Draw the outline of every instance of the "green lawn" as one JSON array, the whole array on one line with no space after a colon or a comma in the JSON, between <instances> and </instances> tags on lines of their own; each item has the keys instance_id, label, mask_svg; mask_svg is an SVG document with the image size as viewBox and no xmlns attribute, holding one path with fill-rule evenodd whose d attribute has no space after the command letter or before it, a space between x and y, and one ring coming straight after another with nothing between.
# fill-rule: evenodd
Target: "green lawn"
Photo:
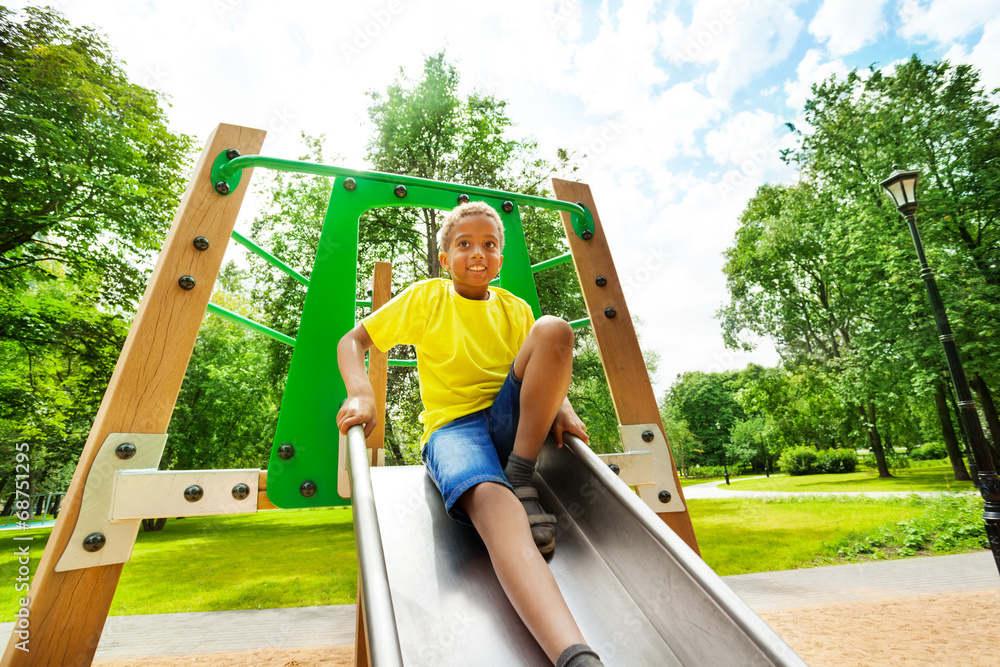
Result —
<instances>
[{"instance_id":1,"label":"green lawn","mask_svg":"<svg viewBox=\"0 0 1000 667\"><path fill-rule=\"evenodd\" d=\"M972 482L956 482L950 465L909 469L899 471L891 478L883 479L866 472L793 476L773 476L768 478L738 481L731 484L732 490L812 492L881 491L960 491L974 489Z\"/></svg>"}]
</instances>

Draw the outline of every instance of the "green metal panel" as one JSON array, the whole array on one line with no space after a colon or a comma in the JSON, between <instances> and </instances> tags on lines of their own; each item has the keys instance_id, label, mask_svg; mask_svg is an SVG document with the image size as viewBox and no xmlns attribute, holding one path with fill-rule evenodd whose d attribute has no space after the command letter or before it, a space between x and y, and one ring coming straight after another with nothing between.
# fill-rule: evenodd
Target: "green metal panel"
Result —
<instances>
[{"instance_id":1,"label":"green metal panel","mask_svg":"<svg viewBox=\"0 0 1000 667\"><path fill-rule=\"evenodd\" d=\"M356 171L354 190L347 190L339 177L332 191L298 331L268 469L267 495L279 507L313 507L349 504L337 492L339 436L335 417L347 393L337 365L336 348L338 340L354 326L357 285L357 253L359 218L367 210L383 207L417 207L450 210L458 205L454 184L415 185L409 178L405 197L399 198L394 191L396 184L384 178L366 178ZM518 208L504 214L502 206L509 196L487 197L472 193L471 198L490 204L500 215L505 231L504 263L500 284L527 302L537 318L540 310ZM284 460L277 454L282 444L290 444L295 448L292 457ZM307 498L300 492L304 481L315 484L315 493Z\"/></svg>"}]
</instances>

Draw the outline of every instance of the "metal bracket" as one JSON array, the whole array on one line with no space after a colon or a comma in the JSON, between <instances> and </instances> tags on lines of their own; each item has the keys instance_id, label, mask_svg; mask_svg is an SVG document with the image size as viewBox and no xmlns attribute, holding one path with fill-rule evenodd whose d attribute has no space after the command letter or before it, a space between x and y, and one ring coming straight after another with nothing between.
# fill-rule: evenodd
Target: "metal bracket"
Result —
<instances>
[{"instance_id":1,"label":"metal bracket","mask_svg":"<svg viewBox=\"0 0 1000 667\"><path fill-rule=\"evenodd\" d=\"M638 485L637 492L642 500L656 513L685 511L686 507L677 488L671 454L659 425L655 424L638 424L634 425L619 425L624 451L628 453L649 450L652 457L652 484Z\"/></svg>"},{"instance_id":2,"label":"metal bracket","mask_svg":"<svg viewBox=\"0 0 1000 667\"><path fill-rule=\"evenodd\" d=\"M628 451L630 452L598 455L620 478L625 484L631 487L641 487L655 484L654 463L652 451Z\"/></svg>"},{"instance_id":3,"label":"metal bracket","mask_svg":"<svg viewBox=\"0 0 1000 667\"><path fill-rule=\"evenodd\" d=\"M169 471L145 470L117 470L115 476L110 521L114 523L149 518L162 518L253 513L256 511L259 474L258 468L237 470Z\"/></svg>"}]
</instances>

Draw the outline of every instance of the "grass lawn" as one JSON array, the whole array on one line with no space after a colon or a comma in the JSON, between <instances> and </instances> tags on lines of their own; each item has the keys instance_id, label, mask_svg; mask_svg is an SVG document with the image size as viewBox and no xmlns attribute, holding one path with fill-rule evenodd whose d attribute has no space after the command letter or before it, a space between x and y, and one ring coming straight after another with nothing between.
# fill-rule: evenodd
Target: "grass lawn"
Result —
<instances>
[{"instance_id":1,"label":"grass lawn","mask_svg":"<svg viewBox=\"0 0 1000 667\"><path fill-rule=\"evenodd\" d=\"M791 569L816 564L820 557L829 555L833 550L822 547L822 543L852 533L869 532L882 525L914 518L922 513L922 508L908 499L873 500L862 498L838 500L777 500L748 498L728 500L687 500L703 559L721 576Z\"/></svg>"},{"instance_id":2,"label":"grass lawn","mask_svg":"<svg viewBox=\"0 0 1000 667\"><path fill-rule=\"evenodd\" d=\"M974 489L972 482L956 482L950 464L932 467L907 469L894 473L894 477L883 479L866 472L793 476L774 476L767 478L733 482L731 486L736 490L812 492L881 491L970 491Z\"/></svg>"},{"instance_id":3,"label":"grass lawn","mask_svg":"<svg viewBox=\"0 0 1000 667\"><path fill-rule=\"evenodd\" d=\"M118 615L349 604L356 600L357 568L351 509L275 510L248 515L170 519L161 532L139 532L131 560L124 569L109 614ZM30 544L32 575L52 529L0 532L0 581L9 582L8 593L0 597L0 621L12 620L19 594L13 589L17 573L16 546ZM13 541L13 536L35 536L33 542Z\"/></svg>"}]
</instances>

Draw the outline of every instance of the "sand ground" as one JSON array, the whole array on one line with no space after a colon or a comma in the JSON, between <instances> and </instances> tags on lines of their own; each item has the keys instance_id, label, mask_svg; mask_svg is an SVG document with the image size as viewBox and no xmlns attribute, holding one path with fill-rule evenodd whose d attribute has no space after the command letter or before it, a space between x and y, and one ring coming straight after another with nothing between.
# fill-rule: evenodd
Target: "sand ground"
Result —
<instances>
[{"instance_id":1,"label":"sand ground","mask_svg":"<svg viewBox=\"0 0 1000 667\"><path fill-rule=\"evenodd\" d=\"M792 608L762 613L762 617L811 667L890 665L900 667L960 665L967 667L998 665L994 644L1000 633L1000 588L985 591L890 598L879 600ZM95 667L316 667L348 667L353 665L353 645L334 648L260 651L131 660L106 660L94 662Z\"/></svg>"}]
</instances>

